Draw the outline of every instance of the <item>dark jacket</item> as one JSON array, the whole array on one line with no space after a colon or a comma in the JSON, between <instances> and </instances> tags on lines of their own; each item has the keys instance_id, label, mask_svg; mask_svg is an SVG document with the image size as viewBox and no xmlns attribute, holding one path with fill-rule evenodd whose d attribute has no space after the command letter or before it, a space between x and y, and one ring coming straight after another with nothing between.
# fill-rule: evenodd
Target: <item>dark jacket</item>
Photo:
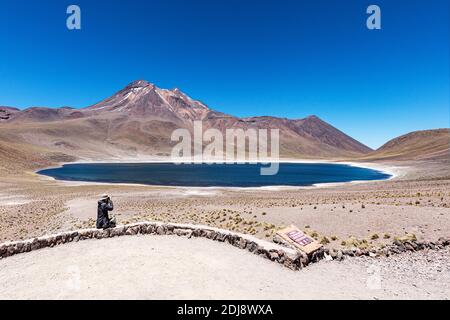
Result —
<instances>
[{"instance_id":1,"label":"dark jacket","mask_svg":"<svg viewBox=\"0 0 450 320\"><path fill-rule=\"evenodd\" d=\"M96 226L98 229L103 228L103 229L111 227L110 219L109 218L108 211L112 211L113 209L113 202L109 199L107 200L100 200L98 201L97 220Z\"/></svg>"}]
</instances>

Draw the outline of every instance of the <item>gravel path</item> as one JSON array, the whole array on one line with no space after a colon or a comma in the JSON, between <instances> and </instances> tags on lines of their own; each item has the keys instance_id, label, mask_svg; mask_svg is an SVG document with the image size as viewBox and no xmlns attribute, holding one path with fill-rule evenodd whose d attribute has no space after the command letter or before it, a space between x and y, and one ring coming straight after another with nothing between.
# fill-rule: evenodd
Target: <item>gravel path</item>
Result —
<instances>
[{"instance_id":1,"label":"gravel path","mask_svg":"<svg viewBox=\"0 0 450 320\"><path fill-rule=\"evenodd\" d=\"M0 299L155 299L389 299L450 299L450 250L408 253L386 259L358 258L348 259L343 262L320 262L298 272L293 271L231 246L201 238L186 239L173 236L150 236L146 235L84 241L26 253L0 260Z\"/></svg>"}]
</instances>

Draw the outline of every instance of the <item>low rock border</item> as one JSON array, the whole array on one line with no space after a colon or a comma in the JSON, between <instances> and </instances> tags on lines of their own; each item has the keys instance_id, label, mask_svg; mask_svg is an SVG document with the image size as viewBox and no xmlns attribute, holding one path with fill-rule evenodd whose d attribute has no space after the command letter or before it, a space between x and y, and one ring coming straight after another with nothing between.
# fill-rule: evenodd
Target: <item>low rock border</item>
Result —
<instances>
[{"instance_id":1,"label":"low rock border","mask_svg":"<svg viewBox=\"0 0 450 320\"><path fill-rule=\"evenodd\" d=\"M450 237L446 238L441 237L436 241L419 241L412 239L406 238L395 239L393 243L381 248L376 248L364 249L353 247L338 250L336 249L324 249L324 258L331 260L336 260L340 261L345 259L345 257L355 257L364 256L377 257L381 256L388 257L395 254L400 254L410 251L419 251L427 249L434 250L440 250L450 245ZM273 240L276 243L288 248L294 249L294 247L279 236L275 236Z\"/></svg>"},{"instance_id":2,"label":"low rock border","mask_svg":"<svg viewBox=\"0 0 450 320\"><path fill-rule=\"evenodd\" d=\"M101 239L129 235L146 234L163 235L175 235L189 238L194 237L201 237L216 241L227 243L282 265L293 270L298 270L322 259L333 260L342 260L347 256L387 256L408 251L417 251L425 249L439 250L450 244L450 238L440 238L437 242L397 241L385 248L365 250L357 248L344 249L339 251L322 248L309 255L299 252L276 239L277 243L268 242L249 235L241 234L226 230L205 226L156 222L142 222L133 224L119 226L109 229L86 229L71 231L20 241L9 242L0 244L0 259L14 255L72 242L76 242L89 239Z\"/></svg>"}]
</instances>

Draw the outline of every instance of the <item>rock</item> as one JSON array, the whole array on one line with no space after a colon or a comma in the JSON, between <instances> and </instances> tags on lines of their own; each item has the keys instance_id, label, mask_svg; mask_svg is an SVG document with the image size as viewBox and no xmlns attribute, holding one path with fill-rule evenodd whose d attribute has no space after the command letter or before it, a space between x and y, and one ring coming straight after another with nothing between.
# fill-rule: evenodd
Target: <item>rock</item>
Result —
<instances>
[{"instance_id":1,"label":"rock","mask_svg":"<svg viewBox=\"0 0 450 320\"><path fill-rule=\"evenodd\" d=\"M226 237L227 242L233 245L234 245L236 236L232 235L228 235L227 239Z\"/></svg>"},{"instance_id":2,"label":"rock","mask_svg":"<svg viewBox=\"0 0 450 320\"><path fill-rule=\"evenodd\" d=\"M255 249L254 253L264 258L269 259L270 259L270 252L268 250L261 246L258 246L256 250Z\"/></svg>"},{"instance_id":3,"label":"rock","mask_svg":"<svg viewBox=\"0 0 450 320\"><path fill-rule=\"evenodd\" d=\"M279 256L278 251L276 250L270 250L269 253L269 258L271 261L275 261L278 260Z\"/></svg>"},{"instance_id":4,"label":"rock","mask_svg":"<svg viewBox=\"0 0 450 320\"><path fill-rule=\"evenodd\" d=\"M195 237L199 237L200 235L200 230L196 229L195 228L192 232L191 236Z\"/></svg>"},{"instance_id":5,"label":"rock","mask_svg":"<svg viewBox=\"0 0 450 320\"><path fill-rule=\"evenodd\" d=\"M282 242L282 238L277 234L276 233L273 237L272 241L275 243L280 243Z\"/></svg>"},{"instance_id":6,"label":"rock","mask_svg":"<svg viewBox=\"0 0 450 320\"><path fill-rule=\"evenodd\" d=\"M109 237L114 237L122 235L120 233L120 228L112 228L111 230L110 228Z\"/></svg>"},{"instance_id":7,"label":"rock","mask_svg":"<svg viewBox=\"0 0 450 320\"><path fill-rule=\"evenodd\" d=\"M412 243L408 241L407 240L404 244L405 249L409 251L416 251L417 247L417 245Z\"/></svg>"},{"instance_id":8,"label":"rock","mask_svg":"<svg viewBox=\"0 0 450 320\"><path fill-rule=\"evenodd\" d=\"M21 253L23 252L24 244L25 243L19 242L18 242L15 247L16 253Z\"/></svg>"},{"instance_id":9,"label":"rock","mask_svg":"<svg viewBox=\"0 0 450 320\"><path fill-rule=\"evenodd\" d=\"M299 267L295 264L294 259L293 259L290 257L286 257L286 259L284 261L283 265L288 268L292 270L294 270L294 271L299 269Z\"/></svg>"},{"instance_id":10,"label":"rock","mask_svg":"<svg viewBox=\"0 0 450 320\"><path fill-rule=\"evenodd\" d=\"M397 250L396 251L402 252L406 252L406 247L405 249L404 243L397 240L393 242L395 243L393 244L395 244L397 248L396 248Z\"/></svg>"},{"instance_id":11,"label":"rock","mask_svg":"<svg viewBox=\"0 0 450 320\"><path fill-rule=\"evenodd\" d=\"M254 252L257 248L258 246L256 242L252 241L251 242L247 244L247 250L251 252Z\"/></svg>"},{"instance_id":12,"label":"rock","mask_svg":"<svg viewBox=\"0 0 450 320\"><path fill-rule=\"evenodd\" d=\"M11 256L15 254L16 252L16 250L15 245L10 245L9 247L8 245L7 252L7 256Z\"/></svg>"},{"instance_id":13,"label":"rock","mask_svg":"<svg viewBox=\"0 0 450 320\"><path fill-rule=\"evenodd\" d=\"M209 230L203 230L204 235L203 236L208 239L211 239L212 237L213 231Z\"/></svg>"},{"instance_id":14,"label":"rock","mask_svg":"<svg viewBox=\"0 0 450 320\"><path fill-rule=\"evenodd\" d=\"M231 239L232 245L239 248L240 244L240 241L243 240L241 237L237 236L233 236Z\"/></svg>"},{"instance_id":15,"label":"rock","mask_svg":"<svg viewBox=\"0 0 450 320\"><path fill-rule=\"evenodd\" d=\"M402 251L398 248L400 247L394 247L390 249L388 253L390 254L394 253L395 254L400 254ZM387 256L389 256L388 254Z\"/></svg>"},{"instance_id":16,"label":"rock","mask_svg":"<svg viewBox=\"0 0 450 320\"><path fill-rule=\"evenodd\" d=\"M30 246L31 251L32 251L36 250L40 248L38 239L37 238L33 239L33 240L31 244L31 248Z\"/></svg>"},{"instance_id":17,"label":"rock","mask_svg":"<svg viewBox=\"0 0 450 320\"><path fill-rule=\"evenodd\" d=\"M104 234L102 229L97 229L97 230L93 232L93 238L100 239L102 239Z\"/></svg>"},{"instance_id":18,"label":"rock","mask_svg":"<svg viewBox=\"0 0 450 320\"><path fill-rule=\"evenodd\" d=\"M191 230L185 229L175 229L173 230L174 234L175 234L179 236L189 236L192 232Z\"/></svg>"},{"instance_id":19,"label":"rock","mask_svg":"<svg viewBox=\"0 0 450 320\"><path fill-rule=\"evenodd\" d=\"M217 241L224 242L226 240L227 236L226 234L222 233L219 232L216 238Z\"/></svg>"},{"instance_id":20,"label":"rock","mask_svg":"<svg viewBox=\"0 0 450 320\"><path fill-rule=\"evenodd\" d=\"M245 249L247 245L247 241L245 239L241 238L239 241L239 243L238 247L241 249Z\"/></svg>"},{"instance_id":21,"label":"rock","mask_svg":"<svg viewBox=\"0 0 450 320\"><path fill-rule=\"evenodd\" d=\"M313 252L310 256L311 256L311 262L317 262L321 260L324 256L324 252L322 248L318 250Z\"/></svg>"},{"instance_id":22,"label":"rock","mask_svg":"<svg viewBox=\"0 0 450 320\"><path fill-rule=\"evenodd\" d=\"M155 231L156 229L154 225L148 225L146 228L146 232L147 234L151 234L155 233Z\"/></svg>"},{"instance_id":23,"label":"rock","mask_svg":"<svg viewBox=\"0 0 450 320\"><path fill-rule=\"evenodd\" d=\"M295 257L293 262L296 267L297 271L299 269L301 269L307 265L308 265L309 261L309 259L307 255L302 253L298 252Z\"/></svg>"},{"instance_id":24,"label":"rock","mask_svg":"<svg viewBox=\"0 0 450 320\"><path fill-rule=\"evenodd\" d=\"M147 229L148 225L146 224L141 224L139 227L139 233L142 234L147 234Z\"/></svg>"},{"instance_id":25,"label":"rock","mask_svg":"<svg viewBox=\"0 0 450 320\"><path fill-rule=\"evenodd\" d=\"M337 255L338 251L334 249L330 251L330 255L332 259L337 259Z\"/></svg>"},{"instance_id":26,"label":"rock","mask_svg":"<svg viewBox=\"0 0 450 320\"><path fill-rule=\"evenodd\" d=\"M206 236L208 239L215 239L216 235L216 232L212 230L208 231L208 232Z\"/></svg>"},{"instance_id":27,"label":"rock","mask_svg":"<svg viewBox=\"0 0 450 320\"><path fill-rule=\"evenodd\" d=\"M131 228L131 227L127 229L125 233L127 235L136 235L137 233L135 228Z\"/></svg>"},{"instance_id":28,"label":"rock","mask_svg":"<svg viewBox=\"0 0 450 320\"><path fill-rule=\"evenodd\" d=\"M345 260L344 259L344 255L342 250L338 250L336 255L336 259L339 261Z\"/></svg>"},{"instance_id":29,"label":"rock","mask_svg":"<svg viewBox=\"0 0 450 320\"><path fill-rule=\"evenodd\" d=\"M353 250L349 249L344 249L343 251L342 249L342 254L345 256L349 256L353 257L354 255Z\"/></svg>"},{"instance_id":30,"label":"rock","mask_svg":"<svg viewBox=\"0 0 450 320\"><path fill-rule=\"evenodd\" d=\"M81 232L80 233L80 239L82 240L92 238L93 232L90 230L86 230Z\"/></svg>"},{"instance_id":31,"label":"rock","mask_svg":"<svg viewBox=\"0 0 450 320\"><path fill-rule=\"evenodd\" d=\"M156 229L156 233L159 235L161 235L165 234L165 228L162 226L158 226Z\"/></svg>"},{"instance_id":32,"label":"rock","mask_svg":"<svg viewBox=\"0 0 450 320\"><path fill-rule=\"evenodd\" d=\"M281 264L285 264L284 263L287 258L284 254L282 255L280 255L277 261Z\"/></svg>"}]
</instances>

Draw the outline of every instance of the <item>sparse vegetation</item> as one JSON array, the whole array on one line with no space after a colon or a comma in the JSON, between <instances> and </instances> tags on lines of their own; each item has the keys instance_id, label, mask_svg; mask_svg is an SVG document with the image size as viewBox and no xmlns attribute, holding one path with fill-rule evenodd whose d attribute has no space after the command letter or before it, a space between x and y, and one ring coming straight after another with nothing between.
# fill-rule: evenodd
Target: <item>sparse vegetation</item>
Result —
<instances>
[{"instance_id":1,"label":"sparse vegetation","mask_svg":"<svg viewBox=\"0 0 450 320\"><path fill-rule=\"evenodd\" d=\"M324 245L330 243L330 240L325 236L323 236L320 241L321 244Z\"/></svg>"}]
</instances>

